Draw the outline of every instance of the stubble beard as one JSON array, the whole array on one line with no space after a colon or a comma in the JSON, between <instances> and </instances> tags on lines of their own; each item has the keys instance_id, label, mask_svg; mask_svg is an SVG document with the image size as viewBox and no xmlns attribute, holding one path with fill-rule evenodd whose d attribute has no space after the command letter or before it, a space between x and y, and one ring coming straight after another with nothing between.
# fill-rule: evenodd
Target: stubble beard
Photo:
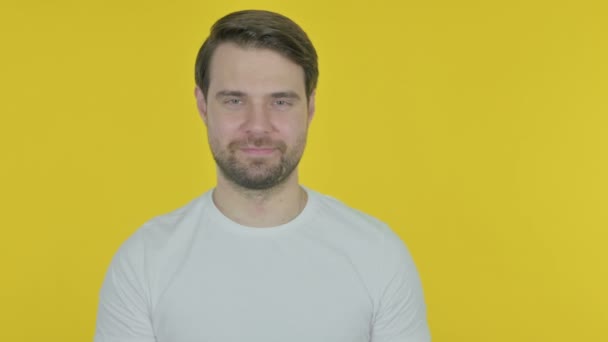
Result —
<instances>
[{"instance_id":1,"label":"stubble beard","mask_svg":"<svg viewBox=\"0 0 608 342\"><path fill-rule=\"evenodd\" d=\"M212 153L219 170L226 179L240 187L251 190L268 190L281 184L291 175L298 165L301 159L306 143L306 134L302 134L298 139L292 148L288 149L285 143L281 141L274 142L267 138L263 137L231 142L226 149L220 149L214 147L218 144L210 144ZM267 147L271 146L277 149L280 154L279 163L275 162L276 158L268 157L244 157L238 158L237 154L241 153L239 149L246 146L263 147Z\"/></svg>"}]
</instances>

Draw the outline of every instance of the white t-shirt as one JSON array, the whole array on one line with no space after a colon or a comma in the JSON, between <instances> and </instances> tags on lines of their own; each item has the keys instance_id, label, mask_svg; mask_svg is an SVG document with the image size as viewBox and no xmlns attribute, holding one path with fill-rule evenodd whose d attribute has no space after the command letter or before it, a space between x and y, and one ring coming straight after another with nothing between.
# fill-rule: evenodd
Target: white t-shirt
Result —
<instances>
[{"instance_id":1,"label":"white t-shirt","mask_svg":"<svg viewBox=\"0 0 608 342\"><path fill-rule=\"evenodd\" d=\"M211 190L179 209L148 221L125 242L114 256L101 289L95 336L95 342L377 342L425 342L430 340L422 289L414 263L403 242L387 225L326 195L304 188L308 194L308 201L302 212L289 223L271 228L254 228L241 225L225 217L214 204Z\"/></svg>"}]
</instances>

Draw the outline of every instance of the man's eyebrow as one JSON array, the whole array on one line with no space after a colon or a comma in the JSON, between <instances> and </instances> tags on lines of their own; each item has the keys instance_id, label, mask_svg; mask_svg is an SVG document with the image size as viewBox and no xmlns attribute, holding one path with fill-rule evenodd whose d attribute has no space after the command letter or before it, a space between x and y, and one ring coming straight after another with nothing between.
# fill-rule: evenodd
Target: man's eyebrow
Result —
<instances>
[{"instance_id":1,"label":"man's eyebrow","mask_svg":"<svg viewBox=\"0 0 608 342\"><path fill-rule=\"evenodd\" d=\"M243 97L247 95L245 93L241 91L227 90L221 90L216 93L216 98L226 97L230 96L239 97Z\"/></svg>"},{"instance_id":2,"label":"man's eyebrow","mask_svg":"<svg viewBox=\"0 0 608 342\"><path fill-rule=\"evenodd\" d=\"M284 91L280 92L276 92L271 94L270 96L273 98L286 98L300 100L300 96L295 92L291 91Z\"/></svg>"}]
</instances>

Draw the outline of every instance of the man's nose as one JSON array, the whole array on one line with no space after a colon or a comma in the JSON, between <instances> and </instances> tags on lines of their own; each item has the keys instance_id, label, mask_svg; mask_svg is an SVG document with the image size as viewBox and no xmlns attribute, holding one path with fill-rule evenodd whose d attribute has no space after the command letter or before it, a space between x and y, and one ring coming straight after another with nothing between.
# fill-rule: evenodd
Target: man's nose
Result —
<instances>
[{"instance_id":1,"label":"man's nose","mask_svg":"<svg viewBox=\"0 0 608 342\"><path fill-rule=\"evenodd\" d=\"M246 132L251 133L269 133L272 129L272 125L270 113L263 105L253 104L248 109L246 115L244 126Z\"/></svg>"}]
</instances>

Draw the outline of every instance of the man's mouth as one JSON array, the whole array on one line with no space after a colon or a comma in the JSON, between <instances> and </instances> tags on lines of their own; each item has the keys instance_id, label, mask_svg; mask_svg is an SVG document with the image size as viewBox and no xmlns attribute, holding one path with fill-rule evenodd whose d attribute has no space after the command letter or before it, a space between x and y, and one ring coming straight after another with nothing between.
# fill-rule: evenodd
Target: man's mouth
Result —
<instances>
[{"instance_id":1,"label":"man's mouth","mask_svg":"<svg viewBox=\"0 0 608 342\"><path fill-rule=\"evenodd\" d=\"M272 154L276 149L277 148L271 147L243 147L239 149L246 154L256 155L260 155L260 156Z\"/></svg>"}]
</instances>

